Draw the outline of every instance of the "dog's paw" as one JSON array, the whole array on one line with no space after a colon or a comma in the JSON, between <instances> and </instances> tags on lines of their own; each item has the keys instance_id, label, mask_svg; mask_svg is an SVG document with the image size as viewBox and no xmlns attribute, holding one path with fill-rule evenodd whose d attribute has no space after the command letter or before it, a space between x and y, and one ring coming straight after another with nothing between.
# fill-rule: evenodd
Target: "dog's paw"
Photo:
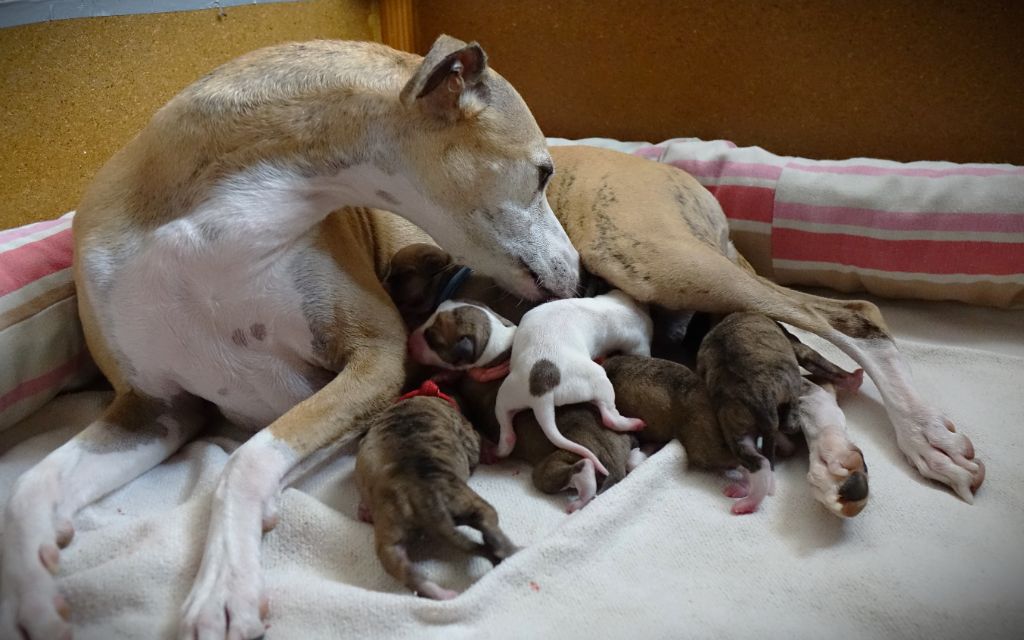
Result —
<instances>
[{"instance_id":1,"label":"dog's paw","mask_svg":"<svg viewBox=\"0 0 1024 640\"><path fill-rule=\"evenodd\" d=\"M985 467L981 461L975 459L975 450L970 439L957 431L954 425L949 419L937 412L920 409L916 411L908 411L903 417L893 420L900 449L923 476L949 485L966 503L973 503L973 496L985 479Z\"/></svg>"},{"instance_id":2,"label":"dog's paw","mask_svg":"<svg viewBox=\"0 0 1024 640\"><path fill-rule=\"evenodd\" d=\"M179 637L183 640L251 640L264 636L266 626L264 622L269 612L269 601L262 592L262 581L258 566L252 571L241 570L225 559L207 558L203 563L195 584L184 605Z\"/></svg>"},{"instance_id":3,"label":"dog's paw","mask_svg":"<svg viewBox=\"0 0 1024 640\"><path fill-rule=\"evenodd\" d=\"M868 498L868 476L867 467L862 453L859 448L852 444L842 430L833 428L825 428L819 436L809 443L809 467L807 478L816 499L824 505L830 512L843 517L854 517L866 506Z\"/></svg>"},{"instance_id":4,"label":"dog's paw","mask_svg":"<svg viewBox=\"0 0 1024 640\"><path fill-rule=\"evenodd\" d=\"M57 572L58 552L56 545L43 544L35 553L28 551L22 553L16 537L4 548L2 584L0 582L0 637L33 640L70 639L72 635L70 607L58 590L53 574Z\"/></svg>"}]
</instances>

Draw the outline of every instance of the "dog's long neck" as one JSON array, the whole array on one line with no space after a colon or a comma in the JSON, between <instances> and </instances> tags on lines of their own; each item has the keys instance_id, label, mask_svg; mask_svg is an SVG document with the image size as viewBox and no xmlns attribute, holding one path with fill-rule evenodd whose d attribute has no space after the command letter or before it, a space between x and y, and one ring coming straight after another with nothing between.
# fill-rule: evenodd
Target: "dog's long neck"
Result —
<instances>
[{"instance_id":1,"label":"dog's long neck","mask_svg":"<svg viewBox=\"0 0 1024 640\"><path fill-rule=\"evenodd\" d=\"M420 195L403 153L410 126L407 108L399 101L399 91L414 69L416 58L405 61L383 55L373 47L359 47L362 57L344 58L322 76L293 78L291 74L310 69L288 60L262 70L272 78L258 77L244 65L226 66L185 90L154 116L149 126L105 167L80 206L80 210L119 210L152 229L182 218L195 225L195 237L237 234L275 246L298 237L333 211L345 207L372 207L395 212L422 228L445 214ZM359 60L366 68L346 68Z\"/></svg>"}]
</instances>

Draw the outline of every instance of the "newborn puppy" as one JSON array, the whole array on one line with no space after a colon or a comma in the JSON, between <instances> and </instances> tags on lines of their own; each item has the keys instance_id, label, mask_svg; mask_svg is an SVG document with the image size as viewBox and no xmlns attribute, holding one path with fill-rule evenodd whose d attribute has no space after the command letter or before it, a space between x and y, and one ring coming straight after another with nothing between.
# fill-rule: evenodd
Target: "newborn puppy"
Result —
<instances>
[{"instance_id":1,"label":"newborn puppy","mask_svg":"<svg viewBox=\"0 0 1024 640\"><path fill-rule=\"evenodd\" d=\"M803 386L794 344L810 366L828 371L835 377L849 379L843 384L858 386L863 372L846 373L788 335L779 324L763 315L754 313L735 313L727 316L706 335L698 351L698 373L705 382L718 423L726 442L749 473L749 494L733 505L734 513L748 513L756 510L763 498L773 491L772 469L774 465L777 433L793 434L800 430L799 401ZM760 452L757 445L758 437L763 441Z\"/></svg>"},{"instance_id":2,"label":"newborn puppy","mask_svg":"<svg viewBox=\"0 0 1024 640\"><path fill-rule=\"evenodd\" d=\"M453 263L451 256L435 245L422 243L405 246L392 257L384 285L402 315L407 327L418 327L426 321L442 302L451 299L475 302L492 310L500 317L506 318L514 324L536 303L525 301L499 287L493 279L478 274L463 266Z\"/></svg>"},{"instance_id":3,"label":"newborn puppy","mask_svg":"<svg viewBox=\"0 0 1024 640\"><path fill-rule=\"evenodd\" d=\"M518 436L511 455L532 465L532 480L535 487L544 493L553 494L574 488L576 495L567 505L567 511L573 512L585 506L598 492L596 469L591 460L554 446L545 436L534 415L528 412L521 412L514 417L514 426ZM606 429L601 423L599 414L592 404L575 404L558 407L555 416L558 426L565 436L593 451L609 472L599 490L606 489L625 477L633 440L630 435ZM483 382L466 376L459 381L457 395L464 412L476 428L492 441L498 441L500 429L494 409L500 381Z\"/></svg>"},{"instance_id":4,"label":"newborn puppy","mask_svg":"<svg viewBox=\"0 0 1024 640\"><path fill-rule=\"evenodd\" d=\"M624 412L641 418L647 426L635 435L641 443L663 444L678 438L687 453L688 464L698 468L710 470L729 470L740 466L741 461L728 445L718 423L704 382L697 374L682 364L658 358L622 355L608 358L603 366L615 390L617 406Z\"/></svg>"},{"instance_id":5,"label":"newborn puppy","mask_svg":"<svg viewBox=\"0 0 1024 640\"><path fill-rule=\"evenodd\" d=\"M590 449L563 436L557 428L555 406L593 401L604 425L617 431L633 431L643 428L643 420L625 418L616 410L614 390L603 368L593 360L615 352L637 355L650 355L652 323L648 313L622 291L614 290L609 293L592 298L558 300L541 305L527 312L522 318L512 346L509 375L500 387L494 409L501 429L496 452L501 458L510 454L517 438L513 429L513 416L520 410L531 409L547 438L558 447L590 460L601 474L608 475L608 470Z\"/></svg>"},{"instance_id":6,"label":"newborn puppy","mask_svg":"<svg viewBox=\"0 0 1024 640\"><path fill-rule=\"evenodd\" d=\"M410 334L408 344L410 357L418 363L453 370L488 369L496 368L494 375L501 376L506 372L516 330L515 325L495 313L484 305L461 300L448 300L443 302L427 320Z\"/></svg>"},{"instance_id":7,"label":"newborn puppy","mask_svg":"<svg viewBox=\"0 0 1024 640\"><path fill-rule=\"evenodd\" d=\"M421 596L437 599L450 599L458 594L428 579L408 558L407 544L422 535L443 539L467 552L481 555L496 565L514 552L515 548L499 527L496 511L468 486L466 481L479 458L480 437L450 399L442 395L429 380L413 398L405 396L373 419L360 447L356 462L356 480L361 497L360 516L374 523L376 552L386 571ZM480 530L484 544L475 543L456 530L460 524Z\"/></svg>"}]
</instances>

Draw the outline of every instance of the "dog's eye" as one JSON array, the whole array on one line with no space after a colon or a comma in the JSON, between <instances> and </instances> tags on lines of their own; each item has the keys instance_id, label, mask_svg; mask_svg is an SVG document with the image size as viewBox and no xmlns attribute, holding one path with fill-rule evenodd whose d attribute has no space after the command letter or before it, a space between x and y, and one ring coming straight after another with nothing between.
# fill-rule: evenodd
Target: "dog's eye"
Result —
<instances>
[{"instance_id":1,"label":"dog's eye","mask_svg":"<svg viewBox=\"0 0 1024 640\"><path fill-rule=\"evenodd\" d=\"M543 190L554 172L553 166L549 163L538 165L539 185L539 190Z\"/></svg>"}]
</instances>

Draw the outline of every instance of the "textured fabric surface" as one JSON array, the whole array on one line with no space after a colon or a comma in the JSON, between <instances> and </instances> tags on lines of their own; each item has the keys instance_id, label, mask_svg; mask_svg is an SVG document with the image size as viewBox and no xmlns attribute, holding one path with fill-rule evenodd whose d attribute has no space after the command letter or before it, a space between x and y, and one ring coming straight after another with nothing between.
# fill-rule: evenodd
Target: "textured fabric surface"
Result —
<instances>
[{"instance_id":1,"label":"textured fabric surface","mask_svg":"<svg viewBox=\"0 0 1024 640\"><path fill-rule=\"evenodd\" d=\"M440 603L414 598L384 573L373 552L371 527L358 521L352 456L338 457L281 495L281 525L264 537L262 563L273 609L267 639L366 638L721 638L754 635L764 638L1012 638L1024 627L1024 471L1024 406L1019 381L1024 370L1023 311L974 308L955 304L879 302L926 397L940 404L972 439L989 472L973 507L919 477L902 458L875 388L866 382L862 395L843 402L855 443L863 448L871 473L871 503L856 519L841 522L814 501L803 477L807 469L805 454L780 463L777 490L755 515L732 516L718 476L685 470L685 453L676 443L656 454L623 481L574 516L563 513L564 499L542 496L531 487L528 467L513 462L477 469L470 484L496 507L508 535L525 549L497 568L444 551L424 565L444 586L468 590L453 601ZM168 461L77 515L75 541L63 552L58 582L74 609L77 640L169 638L199 562L213 485L237 439L214 433L188 445ZM24 440L0 459L0 506L17 475L86 424L110 399L107 393L88 392L61 396L16 428ZM830 349L822 349L842 364L850 364Z\"/></svg>"},{"instance_id":2,"label":"textured fabric surface","mask_svg":"<svg viewBox=\"0 0 1024 640\"><path fill-rule=\"evenodd\" d=\"M927 162L902 163L862 158L839 161L824 161L775 155L757 147L738 148L730 142L683 138L627 149L635 154L684 169L698 179L717 197L728 217L734 243L759 272L783 284L827 287L845 292L864 291L891 298L951 300L1002 307L1024 305L1024 166Z\"/></svg>"},{"instance_id":3,"label":"textured fabric surface","mask_svg":"<svg viewBox=\"0 0 1024 640\"><path fill-rule=\"evenodd\" d=\"M0 431L28 415L65 388L90 377L95 371L87 353L78 319L77 304L71 272L72 248L71 223L73 212L58 219L29 225L0 232L0 355L4 363L0 370Z\"/></svg>"}]
</instances>

